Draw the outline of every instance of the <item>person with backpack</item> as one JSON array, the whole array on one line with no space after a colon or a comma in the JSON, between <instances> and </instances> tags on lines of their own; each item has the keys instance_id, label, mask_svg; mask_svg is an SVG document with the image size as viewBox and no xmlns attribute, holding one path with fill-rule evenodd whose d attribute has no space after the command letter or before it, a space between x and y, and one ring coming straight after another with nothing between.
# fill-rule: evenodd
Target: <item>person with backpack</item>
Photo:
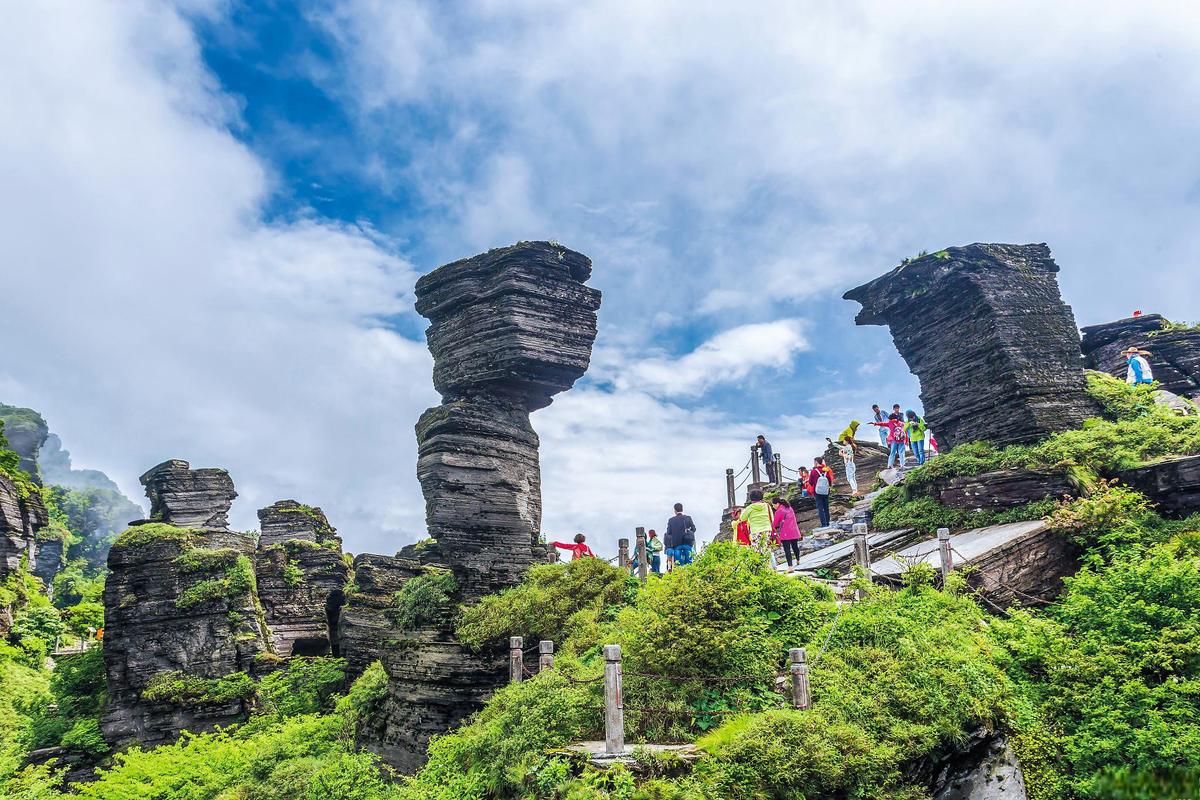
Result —
<instances>
[{"instance_id":1,"label":"person with backpack","mask_svg":"<svg viewBox=\"0 0 1200 800\"><path fill-rule=\"evenodd\" d=\"M909 442L918 465L925 464L925 442L927 427L924 419L910 409L906 413L907 420L904 425L907 438Z\"/></svg>"},{"instance_id":2,"label":"person with backpack","mask_svg":"<svg viewBox=\"0 0 1200 800\"><path fill-rule=\"evenodd\" d=\"M794 511L786 500L781 497L775 497L771 502L774 507L773 526L776 536L783 548L787 564L787 570L789 574L793 573L793 555L798 562L800 555L799 543L802 536L797 524Z\"/></svg>"},{"instance_id":3,"label":"person with backpack","mask_svg":"<svg viewBox=\"0 0 1200 800\"><path fill-rule=\"evenodd\" d=\"M555 548L572 552L571 561L578 560L587 557L595 557L595 555L585 543L586 538L584 534L580 533L574 537L574 544L564 543L555 541L551 543Z\"/></svg>"},{"instance_id":4,"label":"person with backpack","mask_svg":"<svg viewBox=\"0 0 1200 800\"><path fill-rule=\"evenodd\" d=\"M750 491L749 497L750 503L742 509L741 519L746 522L753 547L759 552L773 557L773 548L771 542L773 531L773 514L769 506L763 499L763 493L758 490Z\"/></svg>"},{"instance_id":5,"label":"person with backpack","mask_svg":"<svg viewBox=\"0 0 1200 800\"><path fill-rule=\"evenodd\" d=\"M691 563L695 545L695 536L696 528L690 516L683 513L683 507L682 503L675 503L674 507L675 515L668 520L666 531L666 539L669 571L675 566L685 566Z\"/></svg>"},{"instance_id":6,"label":"person with backpack","mask_svg":"<svg viewBox=\"0 0 1200 800\"><path fill-rule=\"evenodd\" d=\"M828 527L830 521L829 498L834 480L833 470L827 466L822 456L814 458L814 465L809 472L808 483L808 488L814 500L821 527Z\"/></svg>"}]
</instances>

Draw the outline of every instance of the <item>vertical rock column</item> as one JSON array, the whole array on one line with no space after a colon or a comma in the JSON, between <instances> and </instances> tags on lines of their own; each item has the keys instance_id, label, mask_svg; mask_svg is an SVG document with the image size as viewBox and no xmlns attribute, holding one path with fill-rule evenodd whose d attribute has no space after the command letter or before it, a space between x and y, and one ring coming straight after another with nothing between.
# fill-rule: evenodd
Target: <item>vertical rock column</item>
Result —
<instances>
[{"instance_id":1,"label":"vertical rock column","mask_svg":"<svg viewBox=\"0 0 1200 800\"><path fill-rule=\"evenodd\" d=\"M106 739L118 747L133 743L149 747L174 740L182 730L201 731L243 719L253 684L249 677L259 656L270 649L261 607L254 592L254 536L229 530L225 519L236 493L227 471L216 469L191 470L187 462L174 459L150 470L141 479L152 504L152 519L131 525L112 545L108 558L109 573L104 590L105 623L104 656L108 696L101 727Z\"/></svg>"},{"instance_id":2,"label":"vertical rock column","mask_svg":"<svg viewBox=\"0 0 1200 800\"><path fill-rule=\"evenodd\" d=\"M588 257L549 242L525 242L446 265L421 278L416 285L417 311L432 322L426 336L434 359L434 383L444 402L424 413L416 427L419 446L418 475L426 502L426 517L433 544L421 550L420 562L450 569L456 583L455 602L466 604L517 583L537 557L534 548L541 515L538 439L528 414L550 404L553 395L570 388L587 369L595 336L600 292L584 285L592 271ZM472 713L505 678L499 653L469 653L453 639L448 614L408 631L410 645L384 654L390 687L383 738L373 745L391 764L412 771L424 763L427 741Z\"/></svg>"},{"instance_id":3,"label":"vertical rock column","mask_svg":"<svg viewBox=\"0 0 1200 800\"><path fill-rule=\"evenodd\" d=\"M1056 276L1059 269L1046 245L975 244L947 249L906 263L888 273L843 295L861 304L858 325L888 325L898 350L921 384L921 397L927 419L942 445L951 445L985 439L1002 444L1032 441L1052 433L1077 427L1096 412L1086 394L1079 335L1072 311L1061 298Z\"/></svg>"}]
</instances>

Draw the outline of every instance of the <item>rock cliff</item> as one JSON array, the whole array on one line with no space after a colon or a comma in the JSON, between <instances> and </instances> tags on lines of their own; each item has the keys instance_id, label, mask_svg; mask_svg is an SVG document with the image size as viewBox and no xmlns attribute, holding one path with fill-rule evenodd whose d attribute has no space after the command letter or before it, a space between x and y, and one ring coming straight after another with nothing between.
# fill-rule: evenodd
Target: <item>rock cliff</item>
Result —
<instances>
[{"instance_id":1,"label":"rock cliff","mask_svg":"<svg viewBox=\"0 0 1200 800\"><path fill-rule=\"evenodd\" d=\"M131 526L114 543L107 558L110 574L105 586L105 664L108 698L100 729L114 746L137 743L147 747L171 741L183 730L202 731L242 719L254 685L250 675L258 658L271 650L262 610L255 593L254 536L227 530L224 520L234 494L232 482L223 470L191 470L185 461L169 461L146 473L142 480L157 520Z\"/></svg>"},{"instance_id":2,"label":"rock cliff","mask_svg":"<svg viewBox=\"0 0 1200 800\"><path fill-rule=\"evenodd\" d=\"M1082 350L1087 367L1123 378L1127 371L1127 359L1121 352L1130 347L1146 350L1155 378L1166 391L1200 401L1200 329L1176 327L1159 314L1148 314L1082 328Z\"/></svg>"},{"instance_id":3,"label":"rock cliff","mask_svg":"<svg viewBox=\"0 0 1200 800\"><path fill-rule=\"evenodd\" d=\"M19 468L30 476L35 483L40 485L42 479L38 464L39 453L49 434L48 426L41 414L32 409L0 404L0 421L3 425L3 432L9 443L10 448L20 456Z\"/></svg>"},{"instance_id":4,"label":"rock cliff","mask_svg":"<svg viewBox=\"0 0 1200 800\"><path fill-rule=\"evenodd\" d=\"M419 555L423 566L443 566L454 583L452 603L468 603L517 583L534 560L544 557L535 549L541 514L538 440L528 414L549 404L553 395L569 388L588 369L601 293L585 285L592 271L588 257L550 242L525 242L439 267L416 284L417 310L431 321L426 337L434 358L434 383L444 402L424 413L416 427L419 448L417 473L425 496L428 531L434 542ZM389 762L407 771L422 764L428 739L471 714L504 678L500 653L469 653L452 638L448 617L408 623L406 648L385 652L383 662L390 678L381 739L372 744Z\"/></svg>"},{"instance_id":5,"label":"rock cliff","mask_svg":"<svg viewBox=\"0 0 1200 800\"><path fill-rule=\"evenodd\" d=\"M49 524L47 511L35 489L31 491L21 486L9 476L0 471L0 581L9 573L18 569L23 556L27 556L32 567L37 557L38 534Z\"/></svg>"},{"instance_id":6,"label":"rock cliff","mask_svg":"<svg viewBox=\"0 0 1200 800\"><path fill-rule=\"evenodd\" d=\"M1046 245L975 244L948 249L907 262L884 275L843 295L863 305L855 321L861 325L887 325L908 367L920 379L926 417L943 447L976 440L990 440L1001 444L1032 441L1055 432L1076 428L1095 411L1086 395L1078 330L1071 309L1061 299L1056 275L1059 270Z\"/></svg>"},{"instance_id":7,"label":"rock cliff","mask_svg":"<svg viewBox=\"0 0 1200 800\"><path fill-rule=\"evenodd\" d=\"M339 648L341 656L346 659L348 679L352 680L362 674L371 663L399 645L406 637L395 621L396 595L407 580L422 574L420 563L411 559L371 554L363 554L354 559L352 589L347 592L345 605L341 609L339 631Z\"/></svg>"},{"instance_id":8,"label":"rock cliff","mask_svg":"<svg viewBox=\"0 0 1200 800\"><path fill-rule=\"evenodd\" d=\"M293 500L283 500L259 511L261 534L255 566L258 592L272 640L273 651L281 657L296 656L338 655L337 629L350 569L343 559L340 539L320 509L303 505Z\"/></svg>"}]
</instances>

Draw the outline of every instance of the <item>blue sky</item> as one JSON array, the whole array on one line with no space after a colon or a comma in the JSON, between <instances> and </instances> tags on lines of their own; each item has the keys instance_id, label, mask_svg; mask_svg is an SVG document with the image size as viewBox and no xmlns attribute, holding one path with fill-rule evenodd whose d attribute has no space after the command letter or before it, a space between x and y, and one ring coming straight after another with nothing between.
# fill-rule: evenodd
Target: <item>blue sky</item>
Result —
<instances>
[{"instance_id":1,"label":"blue sky","mask_svg":"<svg viewBox=\"0 0 1200 800\"><path fill-rule=\"evenodd\" d=\"M0 400L39 407L82 466L103 468L138 498L137 474L171 456L230 469L239 489L234 524L253 527L255 509L285 496L325 507L353 551L390 552L424 534L412 425L436 399L411 285L438 264L522 239L554 239L590 255L605 298L592 372L533 420L543 440L545 529L556 536L584 530L607 551L636 525L660 526L677 499L713 530L723 501L723 468L740 465L753 434L765 430L791 463L808 458L872 402L915 404L917 388L883 328L857 328L841 293L920 251L976 241L1049 242L1080 325L1146 309L1189 321L1200 316L1195 264L1200 235L1200 15L1179 3L1148 3L1098 10L1088 3L764 2L748 10L707 2L387 2L249 3L232 0L109 3L23 3L0 32L0 101L16 122L0 128L0 263L5 264L0 329L10 346L0 362Z\"/></svg>"}]
</instances>

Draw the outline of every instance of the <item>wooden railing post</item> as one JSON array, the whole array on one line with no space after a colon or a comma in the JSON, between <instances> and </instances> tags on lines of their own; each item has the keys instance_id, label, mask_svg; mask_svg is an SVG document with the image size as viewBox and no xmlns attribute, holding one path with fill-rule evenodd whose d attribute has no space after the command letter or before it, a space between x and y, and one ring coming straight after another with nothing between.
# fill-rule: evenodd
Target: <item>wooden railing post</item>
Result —
<instances>
[{"instance_id":1,"label":"wooden railing post","mask_svg":"<svg viewBox=\"0 0 1200 800\"><path fill-rule=\"evenodd\" d=\"M952 550L950 539L950 530L947 528L938 528L937 534L943 582L953 569Z\"/></svg>"},{"instance_id":2,"label":"wooden railing post","mask_svg":"<svg viewBox=\"0 0 1200 800\"><path fill-rule=\"evenodd\" d=\"M732 468L726 468L726 478L727 498L728 502L727 507L732 508L736 506L736 491L734 471Z\"/></svg>"},{"instance_id":3,"label":"wooden railing post","mask_svg":"<svg viewBox=\"0 0 1200 800\"><path fill-rule=\"evenodd\" d=\"M605 754L620 754L624 752L623 706L622 695L621 649L619 645L604 645L603 652L605 661L604 672L605 714Z\"/></svg>"},{"instance_id":4,"label":"wooden railing post","mask_svg":"<svg viewBox=\"0 0 1200 800\"><path fill-rule=\"evenodd\" d=\"M539 642L539 657L538 668L540 672L553 668L554 664L554 643L550 640L543 640Z\"/></svg>"},{"instance_id":5,"label":"wooden railing post","mask_svg":"<svg viewBox=\"0 0 1200 800\"><path fill-rule=\"evenodd\" d=\"M808 667L806 660L806 648L791 648L789 654L794 708L803 710L809 708L811 704Z\"/></svg>"},{"instance_id":6,"label":"wooden railing post","mask_svg":"<svg viewBox=\"0 0 1200 800\"><path fill-rule=\"evenodd\" d=\"M761 475L759 461L759 449L757 445L751 445L751 459L752 483L756 484L761 482Z\"/></svg>"},{"instance_id":7,"label":"wooden railing post","mask_svg":"<svg viewBox=\"0 0 1200 800\"><path fill-rule=\"evenodd\" d=\"M853 525L855 563L862 568L868 575L871 567L867 525L864 523L857 523Z\"/></svg>"},{"instance_id":8,"label":"wooden railing post","mask_svg":"<svg viewBox=\"0 0 1200 800\"><path fill-rule=\"evenodd\" d=\"M512 636L510 640L510 683L517 683L522 681L524 669L523 650L523 638L519 636Z\"/></svg>"},{"instance_id":9,"label":"wooden railing post","mask_svg":"<svg viewBox=\"0 0 1200 800\"><path fill-rule=\"evenodd\" d=\"M774 466L776 482L777 486L782 486L784 482L783 480L781 454L775 453L774 456Z\"/></svg>"},{"instance_id":10,"label":"wooden railing post","mask_svg":"<svg viewBox=\"0 0 1200 800\"><path fill-rule=\"evenodd\" d=\"M627 569L630 567L629 546L629 539L625 538L618 539L618 566L622 569Z\"/></svg>"},{"instance_id":11,"label":"wooden railing post","mask_svg":"<svg viewBox=\"0 0 1200 800\"><path fill-rule=\"evenodd\" d=\"M638 562L638 576L641 581L646 582L648 575L648 563L646 543L646 535L644 527L636 527L636 555Z\"/></svg>"}]
</instances>

